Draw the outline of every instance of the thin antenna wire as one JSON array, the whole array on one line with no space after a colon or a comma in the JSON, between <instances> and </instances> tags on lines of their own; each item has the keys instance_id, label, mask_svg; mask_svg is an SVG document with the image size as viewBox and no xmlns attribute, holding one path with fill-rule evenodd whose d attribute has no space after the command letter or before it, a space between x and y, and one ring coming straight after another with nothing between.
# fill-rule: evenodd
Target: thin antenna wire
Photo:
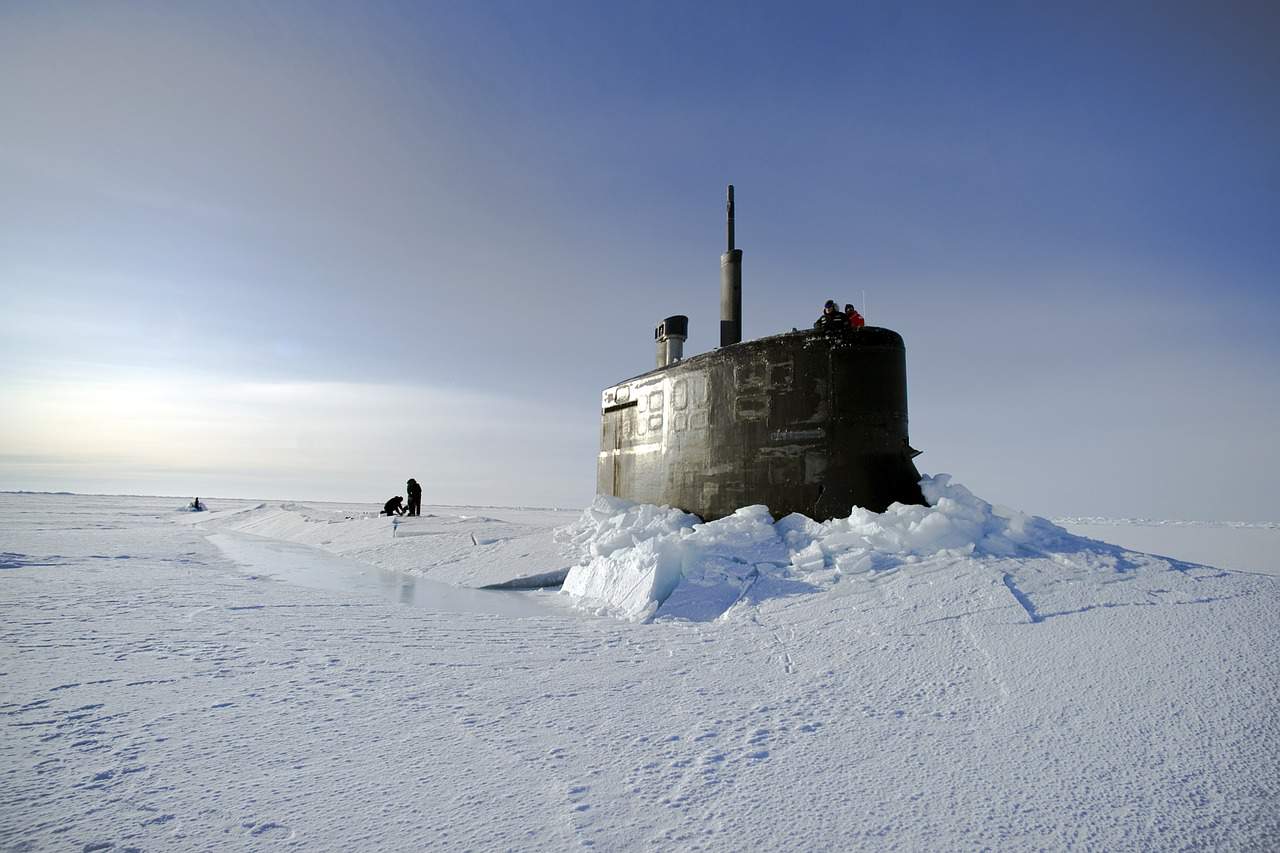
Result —
<instances>
[{"instance_id":1,"label":"thin antenna wire","mask_svg":"<svg viewBox=\"0 0 1280 853\"><path fill-rule=\"evenodd\" d=\"M865 287L862 291L862 312L864 320L868 320L869 316L867 309L867 293Z\"/></svg>"}]
</instances>

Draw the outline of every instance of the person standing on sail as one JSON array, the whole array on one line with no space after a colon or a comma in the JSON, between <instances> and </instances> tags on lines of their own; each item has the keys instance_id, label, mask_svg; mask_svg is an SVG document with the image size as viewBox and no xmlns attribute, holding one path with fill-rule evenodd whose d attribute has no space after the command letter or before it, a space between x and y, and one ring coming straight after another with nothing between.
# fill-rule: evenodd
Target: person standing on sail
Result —
<instances>
[{"instance_id":1,"label":"person standing on sail","mask_svg":"<svg viewBox=\"0 0 1280 853\"><path fill-rule=\"evenodd\" d=\"M827 300L823 308L823 313L814 324L814 328L829 335L841 333L848 328L848 319L843 313L839 311L834 300Z\"/></svg>"}]
</instances>

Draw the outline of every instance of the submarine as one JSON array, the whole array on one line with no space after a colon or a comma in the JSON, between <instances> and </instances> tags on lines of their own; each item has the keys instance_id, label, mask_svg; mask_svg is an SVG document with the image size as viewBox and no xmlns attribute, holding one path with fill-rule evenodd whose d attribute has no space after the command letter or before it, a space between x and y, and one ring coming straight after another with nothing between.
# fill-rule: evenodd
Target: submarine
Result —
<instances>
[{"instance_id":1,"label":"submarine","mask_svg":"<svg viewBox=\"0 0 1280 853\"><path fill-rule=\"evenodd\" d=\"M730 515L743 506L765 504L776 519L796 511L819 521L848 516L855 506L881 513L894 502L925 505L908 433L905 343L899 333L872 325L833 334L816 330L793 331L742 342L742 250L735 246L734 187L727 186L727 250L721 257L719 348L685 358L683 348L688 336L688 316L670 315L655 327L656 368L605 388L601 396L601 424L596 493L636 502L675 507L710 521Z\"/></svg>"}]
</instances>

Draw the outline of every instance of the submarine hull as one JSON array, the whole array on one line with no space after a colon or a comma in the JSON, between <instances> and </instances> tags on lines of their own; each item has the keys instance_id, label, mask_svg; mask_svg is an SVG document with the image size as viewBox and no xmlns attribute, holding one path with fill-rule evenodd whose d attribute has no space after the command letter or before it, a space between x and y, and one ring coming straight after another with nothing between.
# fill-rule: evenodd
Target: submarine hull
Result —
<instances>
[{"instance_id":1,"label":"submarine hull","mask_svg":"<svg viewBox=\"0 0 1280 853\"><path fill-rule=\"evenodd\" d=\"M908 437L905 349L901 336L888 329L869 327L832 337L815 331L794 332L726 346L627 380L604 391L596 492L638 502L677 507L709 521L748 505L765 503L776 519L795 511L820 521L847 516L856 505L879 513L893 503L925 504Z\"/></svg>"}]
</instances>

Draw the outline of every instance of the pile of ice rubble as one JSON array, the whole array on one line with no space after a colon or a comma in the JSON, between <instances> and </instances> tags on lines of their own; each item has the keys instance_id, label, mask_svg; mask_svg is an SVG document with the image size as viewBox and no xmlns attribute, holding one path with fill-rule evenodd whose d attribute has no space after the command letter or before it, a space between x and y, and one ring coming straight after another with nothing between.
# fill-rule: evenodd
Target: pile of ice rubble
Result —
<instances>
[{"instance_id":1,"label":"pile of ice rubble","mask_svg":"<svg viewBox=\"0 0 1280 853\"><path fill-rule=\"evenodd\" d=\"M558 542L579 552L580 562L569 570L562 589L582 606L639 621L662 616L703 620L727 614L752 588L763 584L772 587L771 594L784 593L788 584L799 590L817 590L851 574L872 575L935 556L1040 556L1077 538L1049 521L991 505L943 474L920 481L929 506L893 504L883 514L855 508L849 517L820 523L796 513L775 522L764 505L746 507L725 518L707 523L678 510L599 496L577 522L555 531Z\"/></svg>"}]
</instances>

